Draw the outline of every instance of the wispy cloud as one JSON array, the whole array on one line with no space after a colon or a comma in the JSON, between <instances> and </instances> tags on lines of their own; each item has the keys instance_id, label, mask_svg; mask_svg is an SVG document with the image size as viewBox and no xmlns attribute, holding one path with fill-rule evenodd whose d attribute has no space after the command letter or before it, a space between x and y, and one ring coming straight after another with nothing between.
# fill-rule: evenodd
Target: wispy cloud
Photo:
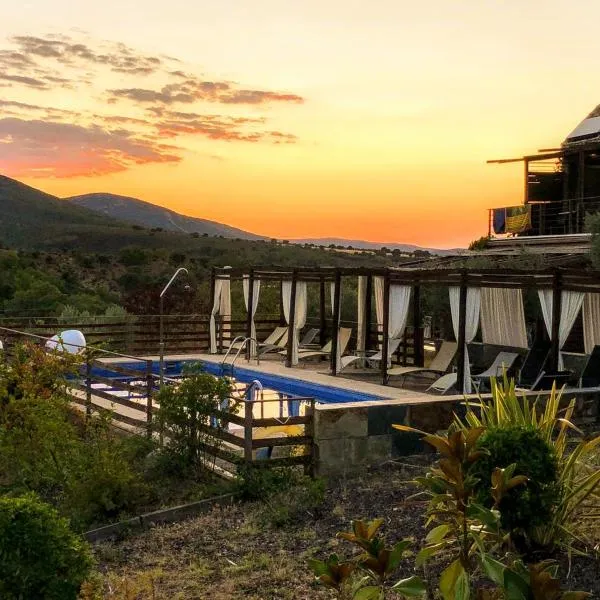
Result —
<instances>
[{"instance_id":1,"label":"wispy cloud","mask_svg":"<svg viewBox=\"0 0 600 600\"><path fill-rule=\"evenodd\" d=\"M33 36L25 35L12 37L5 48L0 48L0 87L5 88L0 104L0 157L4 170L15 176L52 177L94 176L125 170L140 164L179 162L183 156L186 139L198 137L217 142L244 143L293 144L299 139L291 133L275 131L268 127L268 112L261 116L256 114L260 107L278 104L298 105L306 102L302 96L286 91L247 88L231 81L197 75L178 58L144 53L121 43L92 40L82 34L79 38L63 35ZM47 100L49 92L60 89L68 107L53 106ZM230 114L247 107L253 107L252 115ZM78 110L70 109L80 97L86 103ZM22 100L24 90L33 102ZM120 78L127 85L114 86ZM107 87L105 81L113 81L113 86Z\"/></svg>"}]
</instances>

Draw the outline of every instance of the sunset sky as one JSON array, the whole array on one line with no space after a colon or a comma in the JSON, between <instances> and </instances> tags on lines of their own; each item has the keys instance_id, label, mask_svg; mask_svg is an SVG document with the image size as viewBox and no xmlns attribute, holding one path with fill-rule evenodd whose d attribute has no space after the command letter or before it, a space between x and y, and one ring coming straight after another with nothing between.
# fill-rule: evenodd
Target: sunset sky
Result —
<instances>
[{"instance_id":1,"label":"sunset sky","mask_svg":"<svg viewBox=\"0 0 600 600\"><path fill-rule=\"evenodd\" d=\"M410 2L399 0L254 0L169 0L105 0L93 3L62 0L28 0L3 3L0 24L0 172L59 196L101 191L134 196L194 216L212 219L264 235L283 238L338 237L445 247L462 246L487 232L487 208L522 202L522 166L485 165L486 159L518 156L558 144L600 101L600 55L597 28L600 21L600 3L580 0L473 0Z\"/></svg>"}]
</instances>

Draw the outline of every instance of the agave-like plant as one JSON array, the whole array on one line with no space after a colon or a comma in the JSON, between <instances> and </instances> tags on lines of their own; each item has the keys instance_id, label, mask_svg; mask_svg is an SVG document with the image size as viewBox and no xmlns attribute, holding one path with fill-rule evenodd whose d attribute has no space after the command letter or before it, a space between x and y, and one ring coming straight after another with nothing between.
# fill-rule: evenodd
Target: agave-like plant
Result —
<instances>
[{"instance_id":1,"label":"agave-like plant","mask_svg":"<svg viewBox=\"0 0 600 600\"><path fill-rule=\"evenodd\" d=\"M477 402L466 402L467 411L463 421L455 416L453 427L463 431L478 428L497 428L519 426L534 428L554 450L558 461L558 478L561 494L552 518L549 522L534 528L529 532L532 542L547 549L557 544L564 544L571 549L573 540L583 542L576 531L580 523L598 516L585 505L590 501L600 499L600 470L594 463L594 455L600 444L600 436L585 441L582 432L572 422L576 402L573 398L565 408L561 408L563 390L553 386L543 406L540 397L532 401L524 395L520 397L516 390L514 380L509 380L505 373L502 384L493 378L491 382L492 397L489 401L480 396ZM579 436L574 444L570 432Z\"/></svg>"}]
</instances>

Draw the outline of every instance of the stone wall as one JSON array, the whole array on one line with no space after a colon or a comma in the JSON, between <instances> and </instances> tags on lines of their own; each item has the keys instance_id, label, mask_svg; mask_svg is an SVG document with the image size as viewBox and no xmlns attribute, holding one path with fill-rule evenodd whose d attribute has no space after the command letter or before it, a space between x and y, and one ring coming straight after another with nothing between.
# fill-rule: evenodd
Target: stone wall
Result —
<instances>
[{"instance_id":1,"label":"stone wall","mask_svg":"<svg viewBox=\"0 0 600 600\"><path fill-rule=\"evenodd\" d=\"M322 404L315 407L314 433L317 468L318 474L341 476L347 473L355 472L371 464L377 464L393 458L427 451L417 434L398 431L392 428L393 423L413 426L428 431L436 431L447 428L451 421L453 411L458 409L461 398L454 397L446 399L435 398L432 402L411 404L404 401L384 401L328 405Z\"/></svg>"},{"instance_id":2,"label":"stone wall","mask_svg":"<svg viewBox=\"0 0 600 600\"><path fill-rule=\"evenodd\" d=\"M316 469L319 475L336 477L359 471L369 465L378 464L394 458L432 450L420 440L420 435L393 429L392 424L404 424L428 432L436 432L447 429L455 413L462 416L465 410L463 396L438 397L432 397L430 402L403 400L394 400L340 404L316 404L314 416L314 434ZM577 398L576 419L580 421L599 421L600 390L590 389L566 394L563 398L564 404L573 397ZM545 393L540 395L539 405L543 406ZM529 394L535 398L538 394Z\"/></svg>"}]
</instances>

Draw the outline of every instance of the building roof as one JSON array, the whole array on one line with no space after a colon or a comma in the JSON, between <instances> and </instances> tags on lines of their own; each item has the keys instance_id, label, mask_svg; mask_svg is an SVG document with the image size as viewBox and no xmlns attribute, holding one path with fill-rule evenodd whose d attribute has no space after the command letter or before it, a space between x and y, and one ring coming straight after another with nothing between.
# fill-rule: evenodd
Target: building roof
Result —
<instances>
[{"instance_id":1,"label":"building roof","mask_svg":"<svg viewBox=\"0 0 600 600\"><path fill-rule=\"evenodd\" d=\"M567 137L563 143L563 147L586 142L600 140L600 105L598 105Z\"/></svg>"}]
</instances>

